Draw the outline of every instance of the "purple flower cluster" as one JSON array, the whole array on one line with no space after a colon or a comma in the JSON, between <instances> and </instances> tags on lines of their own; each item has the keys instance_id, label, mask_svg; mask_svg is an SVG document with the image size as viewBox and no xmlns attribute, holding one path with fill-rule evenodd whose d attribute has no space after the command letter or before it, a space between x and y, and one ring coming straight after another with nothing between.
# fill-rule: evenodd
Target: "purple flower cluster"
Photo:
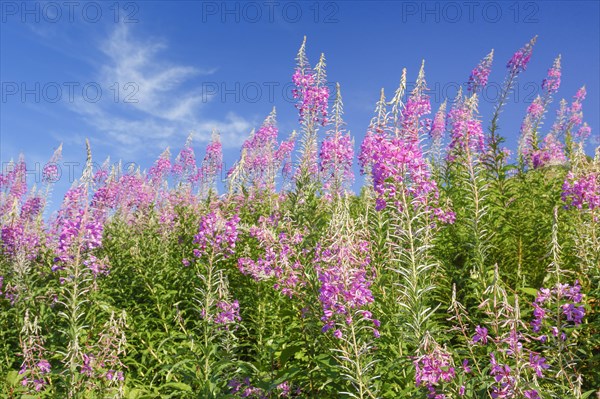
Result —
<instances>
[{"instance_id":1,"label":"purple flower cluster","mask_svg":"<svg viewBox=\"0 0 600 399\"><path fill-rule=\"evenodd\" d=\"M233 302L223 301L224 300L217 302L216 306L217 308L217 314L214 320L215 323L224 327L228 329L230 325L241 321L241 317L239 315L239 303L236 299Z\"/></svg>"},{"instance_id":2,"label":"purple flower cluster","mask_svg":"<svg viewBox=\"0 0 600 399\"><path fill-rule=\"evenodd\" d=\"M15 203L20 204L27 191L26 175L27 173L26 165L22 156L17 163L10 162L6 170L6 172L0 173L0 214L3 215L8 214L15 204Z\"/></svg>"},{"instance_id":3,"label":"purple flower cluster","mask_svg":"<svg viewBox=\"0 0 600 399\"><path fill-rule=\"evenodd\" d=\"M562 101L556 115L556 119L552 127L552 133L557 137L566 137L569 135L582 142L589 136L591 129L587 124L583 123L583 113L582 109L586 94L585 85L578 90L573 98L574 99L570 107L565 100Z\"/></svg>"},{"instance_id":4,"label":"purple flower cluster","mask_svg":"<svg viewBox=\"0 0 600 399\"><path fill-rule=\"evenodd\" d=\"M429 136L431 140L435 143L436 142L440 143L443 138L444 134L446 130L446 101L440 107L436 113L433 119L430 127Z\"/></svg>"},{"instance_id":5,"label":"purple flower cluster","mask_svg":"<svg viewBox=\"0 0 600 399\"><path fill-rule=\"evenodd\" d=\"M148 179L155 184L161 182L169 174L172 169L172 166L170 160L170 154L167 148L160 156L155 162L155 164L149 169L148 174Z\"/></svg>"},{"instance_id":6,"label":"purple flower cluster","mask_svg":"<svg viewBox=\"0 0 600 399\"><path fill-rule=\"evenodd\" d=\"M487 328L483 327L482 327L478 325L475 329L475 334L473 337L472 342L475 343L479 342L483 345L486 345L488 341L488 332Z\"/></svg>"},{"instance_id":7,"label":"purple flower cluster","mask_svg":"<svg viewBox=\"0 0 600 399\"><path fill-rule=\"evenodd\" d=\"M212 141L207 145L205 157L204 158L202 164L198 170L198 178L196 179L205 185L207 189L212 188L216 179L217 175L222 169L223 158L222 151L222 145L219 136L215 134Z\"/></svg>"},{"instance_id":8,"label":"purple flower cluster","mask_svg":"<svg viewBox=\"0 0 600 399\"><path fill-rule=\"evenodd\" d=\"M198 169L196 165L196 161L195 154L190 144L190 139L182 149L176 158L174 163L172 166L171 172L175 177L181 181L194 181L198 175Z\"/></svg>"},{"instance_id":9,"label":"purple flower cluster","mask_svg":"<svg viewBox=\"0 0 600 399\"><path fill-rule=\"evenodd\" d=\"M493 49L472 71L468 81L468 91L471 93L476 93L481 90L487 85L489 76L491 71L491 67L493 60Z\"/></svg>"},{"instance_id":10,"label":"purple flower cluster","mask_svg":"<svg viewBox=\"0 0 600 399\"><path fill-rule=\"evenodd\" d=\"M321 319L324 324L322 331L325 332L336 327L336 325L351 324L354 320L356 310L360 310L374 301L373 295L370 289L371 284L369 244L365 241L360 241L354 247L350 245L346 246L333 245L325 249L318 249L315 261L318 279L321 283L319 299L323 309L323 315ZM362 309L359 313L361 319L372 322L375 327L379 327L379 320L373 319L371 312ZM335 338L342 338L342 331L337 328L334 332ZM378 336L379 332L375 329L374 334Z\"/></svg>"},{"instance_id":11,"label":"purple flower cluster","mask_svg":"<svg viewBox=\"0 0 600 399\"><path fill-rule=\"evenodd\" d=\"M49 238L53 240L55 255L52 271L63 270L79 255L81 260L96 276L100 273L108 274L108 264L92 255L93 250L101 247L106 216L105 212L98 208L92 208L88 203L88 190L84 185L70 188L65 195L63 204L52 224Z\"/></svg>"},{"instance_id":12,"label":"purple flower cluster","mask_svg":"<svg viewBox=\"0 0 600 399\"><path fill-rule=\"evenodd\" d=\"M199 248L193 252L196 257L206 255L220 255L227 257L234 253L236 242L238 238L238 224L240 220L239 216L235 215L229 219L225 219L219 212L211 212L201 218L198 232L194 238L194 243L198 244Z\"/></svg>"},{"instance_id":13,"label":"purple flower cluster","mask_svg":"<svg viewBox=\"0 0 600 399\"><path fill-rule=\"evenodd\" d=\"M447 351L436 345L434 349L428 353L417 358L413 363L416 370L415 378L417 386L423 386L427 388L429 392L427 397L434 399L442 399L447 397L443 394L437 394L436 387L441 383L448 382L455 378L456 374L453 364L451 356Z\"/></svg>"},{"instance_id":14,"label":"purple flower cluster","mask_svg":"<svg viewBox=\"0 0 600 399\"><path fill-rule=\"evenodd\" d=\"M18 220L10 224L3 226L0 231L0 237L1 241L0 246L5 254L14 259L19 254L23 254L27 260L33 260L37 257L40 247L40 239L39 232L34 229L31 225L28 225L21 220Z\"/></svg>"},{"instance_id":15,"label":"purple flower cluster","mask_svg":"<svg viewBox=\"0 0 600 399\"><path fill-rule=\"evenodd\" d=\"M481 121L473 115L473 111L466 103L464 99L458 99L448 115L450 134L451 132L451 140L448 146L447 155L448 161L453 161L460 154L469 154L473 157L485 152L485 141Z\"/></svg>"},{"instance_id":16,"label":"purple flower cluster","mask_svg":"<svg viewBox=\"0 0 600 399\"><path fill-rule=\"evenodd\" d=\"M92 354L83 353L82 358L82 364L80 367L80 373L88 377L95 378L102 378L109 382L113 382L124 381L124 374L122 371L118 371L111 369L106 370L107 364L96 356Z\"/></svg>"},{"instance_id":17,"label":"purple flower cluster","mask_svg":"<svg viewBox=\"0 0 600 399\"><path fill-rule=\"evenodd\" d=\"M323 176L324 182L323 182L325 190L337 190L337 194L341 193L347 185L351 183L354 178L352 167L354 156L353 142L349 134L336 134L326 138L322 143L321 150L319 155L320 159L320 169Z\"/></svg>"},{"instance_id":18,"label":"purple flower cluster","mask_svg":"<svg viewBox=\"0 0 600 399\"><path fill-rule=\"evenodd\" d=\"M525 46L517 51L507 63L507 67L512 74L517 74L525 70L530 60L532 54L533 48L537 39L537 36L530 40Z\"/></svg>"},{"instance_id":19,"label":"purple flower cluster","mask_svg":"<svg viewBox=\"0 0 600 399\"><path fill-rule=\"evenodd\" d=\"M560 165L566 163L567 159L564 151L564 147L560 141L550 132L545 138L539 150L534 150L531 155L532 163L534 168L540 168L551 165Z\"/></svg>"},{"instance_id":20,"label":"purple flower cluster","mask_svg":"<svg viewBox=\"0 0 600 399\"><path fill-rule=\"evenodd\" d=\"M553 66L548 70L548 74L541 84L545 92L543 96L538 95L528 108L527 113L521 125L521 135L519 145L519 153L522 160L531 167L535 168L539 168L550 165L561 164L566 161L566 157L564 156L563 147L558 139L556 127L545 137L544 141L540 146L538 131L549 104L552 102L552 95L556 93L560 86L561 70L560 56L555 59Z\"/></svg>"},{"instance_id":21,"label":"purple flower cluster","mask_svg":"<svg viewBox=\"0 0 600 399\"><path fill-rule=\"evenodd\" d=\"M577 175L571 171L567 175L562 187L562 199L566 204L568 206L580 209L586 208L592 210L600 207L600 173L594 172L590 172Z\"/></svg>"},{"instance_id":22,"label":"purple flower cluster","mask_svg":"<svg viewBox=\"0 0 600 399\"><path fill-rule=\"evenodd\" d=\"M276 149L277 139L279 131L276 122L274 110L265 120L260 128L245 141L241 150L245 151L244 168L244 173L250 187L261 190L268 189L274 192L275 188L274 185L275 173L277 169Z\"/></svg>"},{"instance_id":23,"label":"purple flower cluster","mask_svg":"<svg viewBox=\"0 0 600 399\"><path fill-rule=\"evenodd\" d=\"M261 216L258 221L259 226L250 228L250 236L258 240L260 248L264 250L264 255L258 257L256 261L252 259L243 257L238 260L238 267L241 273L249 275L257 281L269 280L274 279L274 288L290 298L297 293L297 289L302 283L302 266L299 260L300 249L299 248L303 241L303 235L298 232L292 232L286 231L286 223L281 221L275 216L268 218Z\"/></svg>"},{"instance_id":24,"label":"purple flower cluster","mask_svg":"<svg viewBox=\"0 0 600 399\"><path fill-rule=\"evenodd\" d=\"M32 368L28 368L26 364L24 363L19 371L19 375L29 375L24 377L21 382L21 385L25 387L30 386L37 392L41 391L47 383L43 376L51 372L51 366L49 362L45 359L40 359Z\"/></svg>"},{"instance_id":25,"label":"purple flower cluster","mask_svg":"<svg viewBox=\"0 0 600 399\"><path fill-rule=\"evenodd\" d=\"M560 60L561 60L560 56L555 59L553 66L548 70L547 77L543 80L542 85L542 89L544 89L548 94L552 94L557 92L560 86L561 80L561 65Z\"/></svg>"},{"instance_id":26,"label":"purple flower cluster","mask_svg":"<svg viewBox=\"0 0 600 399\"><path fill-rule=\"evenodd\" d=\"M399 209L404 209L401 200L403 195L407 196L409 202L415 206L424 206L431 211L434 217L443 222L451 224L454 220L453 212L445 210L438 206L439 193L436 181L432 179L428 164L423 155L418 143L412 140L408 140L398 137L390 138L381 134L372 134L368 133L361 147L361 154L359 158L363 171L370 167L375 191L378 195L376 209L383 210L390 202Z\"/></svg>"},{"instance_id":27,"label":"purple flower cluster","mask_svg":"<svg viewBox=\"0 0 600 399\"><path fill-rule=\"evenodd\" d=\"M497 385L492 386L492 391L491 395L493 399L513 398L517 396L516 386L517 380L512 373L511 367L507 364L502 364L497 361L494 353L490 353L490 365L491 363L490 373Z\"/></svg>"},{"instance_id":28,"label":"purple flower cluster","mask_svg":"<svg viewBox=\"0 0 600 399\"><path fill-rule=\"evenodd\" d=\"M235 379L229 381L228 385L231 394L237 394L241 398L245 398L266 399L271 397L268 392L261 388L253 386L249 378L246 378L242 381ZM280 398L291 398L293 393L295 398L301 392L299 388L293 392L289 382L285 381L276 386L274 393Z\"/></svg>"},{"instance_id":29,"label":"purple flower cluster","mask_svg":"<svg viewBox=\"0 0 600 399\"><path fill-rule=\"evenodd\" d=\"M564 331L568 324L561 321L559 325L553 325L560 320L551 318L557 316L552 313L552 310L559 306L561 311L559 317L575 326L581 324L586 310L582 304L583 298L581 291L581 287L577 280L573 286L558 283L551 289L545 288L541 288L533 304L534 309L533 314L534 317L531 323L533 332L538 333L545 333L538 338L542 343L547 341L549 337L548 330L554 338L559 338L564 341L567 337Z\"/></svg>"},{"instance_id":30,"label":"purple flower cluster","mask_svg":"<svg viewBox=\"0 0 600 399\"><path fill-rule=\"evenodd\" d=\"M329 92L328 87L320 83L313 72L307 69L297 68L291 79L296 87L292 92L294 98L299 100L296 106L299 111L301 121L308 117L312 119L312 122L319 123L323 126L327 124Z\"/></svg>"}]
</instances>

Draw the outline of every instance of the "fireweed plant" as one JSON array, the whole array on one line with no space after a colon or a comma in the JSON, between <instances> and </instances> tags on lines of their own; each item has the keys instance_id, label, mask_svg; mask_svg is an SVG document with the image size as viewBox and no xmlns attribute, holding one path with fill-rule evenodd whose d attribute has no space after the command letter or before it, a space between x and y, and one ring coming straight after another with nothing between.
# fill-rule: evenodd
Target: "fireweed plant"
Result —
<instances>
[{"instance_id":1,"label":"fireweed plant","mask_svg":"<svg viewBox=\"0 0 600 399\"><path fill-rule=\"evenodd\" d=\"M60 146L43 169L42 183L28 186L25 157L9 163L0 175L0 396L10 398L518 398L536 399L593 397L600 388L600 308L600 147L592 157L583 151L592 129L583 120L584 87L559 101L563 59L544 60L550 67L538 94L524 112L514 159L503 143L502 112L516 82L534 59L535 37L509 59L505 68L496 68L493 50L476 65L458 94L432 109L423 61L413 89L407 90L407 70L402 70L399 86L389 98L383 89L363 141L356 144L345 123L341 85L328 86L324 54L312 65L303 40L292 77L299 124L297 131L280 133L274 108L243 143L238 161L226 172L225 193L216 190L223 158L219 133L214 131L204 153L196 153L191 135L179 151L165 150L148 170L107 165L93 169L91 149L87 147L87 167L52 215L46 211L59 170ZM479 112L479 98L493 73L504 73L506 78L491 116ZM358 194L351 192L355 156L366 183Z\"/></svg>"}]
</instances>

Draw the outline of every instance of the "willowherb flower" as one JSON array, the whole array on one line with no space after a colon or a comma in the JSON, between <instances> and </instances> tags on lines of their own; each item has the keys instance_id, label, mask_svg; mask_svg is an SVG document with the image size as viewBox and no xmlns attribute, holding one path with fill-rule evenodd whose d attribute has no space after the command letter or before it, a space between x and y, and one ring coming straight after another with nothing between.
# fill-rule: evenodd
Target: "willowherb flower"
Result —
<instances>
[{"instance_id":1,"label":"willowherb flower","mask_svg":"<svg viewBox=\"0 0 600 399\"><path fill-rule=\"evenodd\" d=\"M550 132L544 139L543 143L538 150L532 150L531 157L532 163L534 168L539 168L552 165L560 165L566 163L567 159L564 151L564 147L560 141Z\"/></svg>"},{"instance_id":2,"label":"willowherb flower","mask_svg":"<svg viewBox=\"0 0 600 399\"><path fill-rule=\"evenodd\" d=\"M296 87L292 91L293 97L298 100L296 106L299 111L300 119L304 124L319 123L323 126L327 124L327 112L329 96L329 90L326 85L324 68L325 64L323 54L314 72L311 68L305 53L306 37L299 50L297 58L297 67L292 77L292 81Z\"/></svg>"},{"instance_id":3,"label":"willowherb flower","mask_svg":"<svg viewBox=\"0 0 600 399\"><path fill-rule=\"evenodd\" d=\"M451 354L435 343L433 348L423 355L413 361L415 368L415 378L416 386L423 386L427 388L430 393L428 397L437 398L436 393L436 387L443 383L449 382L455 378L456 372L452 361Z\"/></svg>"},{"instance_id":4,"label":"willowherb flower","mask_svg":"<svg viewBox=\"0 0 600 399\"><path fill-rule=\"evenodd\" d=\"M557 92L560 86L561 80L561 62L560 64L561 59L560 54L555 60L553 65L548 71L547 77L543 80L542 85L542 89L546 91L547 93L552 94Z\"/></svg>"},{"instance_id":5,"label":"willowherb flower","mask_svg":"<svg viewBox=\"0 0 600 399\"><path fill-rule=\"evenodd\" d=\"M485 140L481 120L475 116L469 101L459 97L448 114L448 120L451 137L447 152L447 161L454 161L460 154L468 154L472 157L482 154L485 150Z\"/></svg>"},{"instance_id":6,"label":"willowherb flower","mask_svg":"<svg viewBox=\"0 0 600 399\"><path fill-rule=\"evenodd\" d=\"M497 385L492 386L492 392L491 394L492 398L512 398L516 396L516 388L517 380L513 374L509 364L502 364L497 361L493 351L490 355L490 362L491 366L490 371L490 375L493 376Z\"/></svg>"},{"instance_id":7,"label":"willowherb flower","mask_svg":"<svg viewBox=\"0 0 600 399\"><path fill-rule=\"evenodd\" d=\"M212 141L206 146L206 152L201 165L198 169L197 174L194 178L194 182L198 182L200 186L200 192L207 195L209 191L215 189L215 184L217 179L217 175L221 172L223 161L222 146L219 133L215 130L212 134Z\"/></svg>"},{"instance_id":8,"label":"willowherb flower","mask_svg":"<svg viewBox=\"0 0 600 399\"><path fill-rule=\"evenodd\" d=\"M275 154L275 158L281 170L283 178L287 178L291 177L292 173L292 153L295 147L296 133L292 131L292 133L288 139L281 142Z\"/></svg>"},{"instance_id":9,"label":"willowherb flower","mask_svg":"<svg viewBox=\"0 0 600 399\"><path fill-rule=\"evenodd\" d=\"M200 224L198 231L194 238L194 243L199 244L198 252L194 252L195 256L199 257L207 254L212 255L220 255L227 257L234 253L235 247L238 237L238 232L237 228L240 220L239 216L235 215L229 219L225 219L219 212L212 212L201 217Z\"/></svg>"},{"instance_id":10,"label":"willowherb flower","mask_svg":"<svg viewBox=\"0 0 600 399\"><path fill-rule=\"evenodd\" d=\"M546 363L546 359L542 357L538 354L530 353L529 356L529 367L534 370L538 378L543 378L543 371L551 367Z\"/></svg>"},{"instance_id":11,"label":"willowherb flower","mask_svg":"<svg viewBox=\"0 0 600 399\"><path fill-rule=\"evenodd\" d=\"M148 173L148 177L151 182L156 185L165 179L173 168L170 161L170 152L168 148L159 156L155 163L150 169Z\"/></svg>"},{"instance_id":12,"label":"willowherb flower","mask_svg":"<svg viewBox=\"0 0 600 399\"><path fill-rule=\"evenodd\" d=\"M527 390L523 392L525 398L528 399L541 399L537 390L533 389L529 390Z\"/></svg>"},{"instance_id":13,"label":"willowherb flower","mask_svg":"<svg viewBox=\"0 0 600 399\"><path fill-rule=\"evenodd\" d=\"M328 133L326 139L322 142L319 156L320 160L320 171L322 175L324 188L327 192L329 198L332 194L338 195L343 193L354 178L352 167L354 156L354 143L350 136L344 129L345 124L342 118L343 112L343 104L341 94L340 85L336 84L336 96L333 108L332 124L333 128Z\"/></svg>"},{"instance_id":14,"label":"willowherb flower","mask_svg":"<svg viewBox=\"0 0 600 399\"><path fill-rule=\"evenodd\" d=\"M257 190L266 190L275 191L275 174L279 167L277 163L276 154L277 137L279 131L276 122L276 116L274 108L264 121L262 125L256 132L252 133L242 146L242 150L245 151L244 174L248 187Z\"/></svg>"},{"instance_id":15,"label":"willowherb flower","mask_svg":"<svg viewBox=\"0 0 600 399\"><path fill-rule=\"evenodd\" d=\"M318 278L321 284L319 291L319 297L323 310L323 315L321 319L324 324L322 331L325 332L335 327L341 321L346 324L350 324L354 321L355 311L363 308L373 302L374 298L370 289L371 281L369 270L370 259L368 246L368 242L360 242L353 245L342 246L334 243L325 249L319 248L315 259ZM371 313L363 311L359 313L361 318L373 322L376 326L378 322L373 321ZM335 338L341 338L341 331L337 328L334 332Z\"/></svg>"},{"instance_id":16,"label":"willowherb flower","mask_svg":"<svg viewBox=\"0 0 600 399\"><path fill-rule=\"evenodd\" d=\"M535 36L525 46L517 51L507 63L507 67L512 73L517 74L525 70L530 60L532 54L533 48L537 39L537 36Z\"/></svg>"},{"instance_id":17,"label":"willowherb flower","mask_svg":"<svg viewBox=\"0 0 600 399\"><path fill-rule=\"evenodd\" d=\"M216 304L217 312L214 322L227 328L229 325L234 324L241 321L241 317L239 315L239 301L235 300L231 302L221 300Z\"/></svg>"},{"instance_id":18,"label":"willowherb flower","mask_svg":"<svg viewBox=\"0 0 600 399\"><path fill-rule=\"evenodd\" d=\"M563 341L567 338L565 331L569 324L554 325L557 315L554 313L557 308L561 311L560 317L573 325L577 325L581 324L585 315L585 309L583 305L580 305L583 300L581 292L581 287L577 280L573 285L557 283L553 288L541 288L533 303L533 319L531 322L532 331L536 333L543 333L538 339L543 342L547 341L550 335L556 338L560 336Z\"/></svg>"},{"instance_id":19,"label":"willowherb flower","mask_svg":"<svg viewBox=\"0 0 600 399\"><path fill-rule=\"evenodd\" d=\"M291 387L289 383L290 382L284 381L277 386L277 388L280 392L279 396L282 397L289 397L289 396L291 392Z\"/></svg>"},{"instance_id":20,"label":"willowherb flower","mask_svg":"<svg viewBox=\"0 0 600 399\"><path fill-rule=\"evenodd\" d=\"M565 100L562 100L559 109L557 110L556 119L552 127L551 132L557 137L567 140L574 138L579 140L582 144L590 130L586 123L582 127L583 120L583 113L582 108L583 102L586 96L586 90L585 85L578 90L573 98L574 99L570 107Z\"/></svg>"},{"instance_id":21,"label":"willowherb flower","mask_svg":"<svg viewBox=\"0 0 600 399\"><path fill-rule=\"evenodd\" d=\"M494 50L490 50L492 51L473 69L469 78L468 84L468 91L471 93L476 93L481 90L487 85L493 59Z\"/></svg>"},{"instance_id":22,"label":"willowherb flower","mask_svg":"<svg viewBox=\"0 0 600 399\"><path fill-rule=\"evenodd\" d=\"M42 181L46 183L55 183L60 177L60 172L58 164L62 154L62 143L55 151L49 161L44 166L42 169Z\"/></svg>"},{"instance_id":23,"label":"willowherb flower","mask_svg":"<svg viewBox=\"0 0 600 399\"><path fill-rule=\"evenodd\" d=\"M443 222L452 222L454 214L441 208L438 204L439 193L436 181L431 176L430 166L423 155L420 141L425 127L421 118L431 111L428 97L424 93L426 85L422 66L415 87L404 109L399 114L399 126L392 128L381 123L388 123L390 118L377 116L377 121L372 123L375 128L369 130L361 146L359 161L363 173L370 172L373 180L373 185L376 195L376 209L381 210L391 204L401 210L409 203L415 208L421 206L430 211L432 217ZM394 135L389 134L391 130L395 131ZM379 102L385 102L384 98ZM378 103L378 109L382 107Z\"/></svg>"},{"instance_id":24,"label":"willowherb flower","mask_svg":"<svg viewBox=\"0 0 600 399\"><path fill-rule=\"evenodd\" d=\"M181 181L194 181L197 174L197 170L195 154L191 146L192 135L190 134L184 146L176 158L171 168L171 173L177 178Z\"/></svg>"},{"instance_id":25,"label":"willowherb flower","mask_svg":"<svg viewBox=\"0 0 600 399\"><path fill-rule=\"evenodd\" d=\"M488 332L487 328L483 327L481 327L478 325L475 330L475 334L473 337L472 342L475 343L480 342L484 345L487 344L488 338Z\"/></svg>"},{"instance_id":26,"label":"willowherb flower","mask_svg":"<svg viewBox=\"0 0 600 399\"><path fill-rule=\"evenodd\" d=\"M429 133L429 137L433 143L440 143L436 146L441 147L441 142L444 134L446 130L446 101L443 102L436 113L431 125Z\"/></svg>"},{"instance_id":27,"label":"willowherb flower","mask_svg":"<svg viewBox=\"0 0 600 399\"><path fill-rule=\"evenodd\" d=\"M11 224L3 226L0 230L0 238L1 240L0 247L7 256L13 259L22 254L28 260L33 260L37 257L40 247L40 233L22 221L17 220Z\"/></svg>"},{"instance_id":28,"label":"willowherb flower","mask_svg":"<svg viewBox=\"0 0 600 399\"><path fill-rule=\"evenodd\" d=\"M242 381L235 379L228 381L228 386L231 390L230 392L233 394L239 394L241 398L248 398L267 399L267 392L260 388L253 386L249 378L246 378Z\"/></svg>"},{"instance_id":29,"label":"willowherb flower","mask_svg":"<svg viewBox=\"0 0 600 399\"><path fill-rule=\"evenodd\" d=\"M250 236L258 240L259 246L265 252L255 260L243 257L238 260L238 268L242 274L249 275L257 281L274 280L273 288L290 298L296 294L299 286L303 286L302 275L302 265L299 260L301 253L301 245L304 239L303 235L299 232L292 230L286 220L281 220L274 214L271 218L261 216L258 221L259 225L250 228Z\"/></svg>"},{"instance_id":30,"label":"willowherb flower","mask_svg":"<svg viewBox=\"0 0 600 399\"><path fill-rule=\"evenodd\" d=\"M21 385L37 392L41 391L48 383L47 376L51 371L52 367L48 360L45 359L44 355L46 351L44 347L44 340L40 333L40 328L38 324L37 317L31 320L28 308L25 312L24 321L20 339L22 362L18 375L22 376Z\"/></svg>"},{"instance_id":31,"label":"willowherb flower","mask_svg":"<svg viewBox=\"0 0 600 399\"><path fill-rule=\"evenodd\" d=\"M339 192L353 179L352 164L354 156L353 146L353 142L349 135L335 135L325 139L322 143L320 154L320 169L323 174L324 180L324 187L327 191L333 189Z\"/></svg>"},{"instance_id":32,"label":"willowherb flower","mask_svg":"<svg viewBox=\"0 0 600 399\"><path fill-rule=\"evenodd\" d=\"M562 199L568 207L574 207L580 209L588 208L590 211L600 207L600 173L594 172L588 172L577 175L571 171L567 175L562 187Z\"/></svg>"},{"instance_id":33,"label":"willowherb flower","mask_svg":"<svg viewBox=\"0 0 600 399\"><path fill-rule=\"evenodd\" d=\"M319 123L324 126L328 121L327 117L328 113L329 89L326 85L320 85L314 72L307 70L303 71L298 67L292 77L292 81L296 87L292 92L293 97L299 101L296 106L299 111L300 119L302 121L309 117L310 122Z\"/></svg>"}]
</instances>

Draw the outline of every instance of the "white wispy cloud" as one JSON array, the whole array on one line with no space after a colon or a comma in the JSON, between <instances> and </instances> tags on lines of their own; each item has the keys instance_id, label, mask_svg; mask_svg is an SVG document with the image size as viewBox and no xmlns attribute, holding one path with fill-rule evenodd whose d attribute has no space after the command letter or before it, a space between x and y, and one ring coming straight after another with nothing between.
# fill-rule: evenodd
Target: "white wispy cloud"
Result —
<instances>
[{"instance_id":1,"label":"white wispy cloud","mask_svg":"<svg viewBox=\"0 0 600 399\"><path fill-rule=\"evenodd\" d=\"M222 121L202 116L202 109L207 103L206 95L189 83L193 78L212 75L216 69L204 69L165 61L168 50L168 43L162 38L138 39L127 25L118 25L105 41L100 44L101 63L97 70L96 80L102 89L102 98L97 102L80 100L73 104L73 109L84 117L85 121L100 134L104 143L118 148L122 155L130 155L147 150L180 145L190 132L194 132L194 141L207 143L213 129L219 130L223 138L223 145L233 147L239 146L252 127L252 122L230 111Z\"/></svg>"}]
</instances>

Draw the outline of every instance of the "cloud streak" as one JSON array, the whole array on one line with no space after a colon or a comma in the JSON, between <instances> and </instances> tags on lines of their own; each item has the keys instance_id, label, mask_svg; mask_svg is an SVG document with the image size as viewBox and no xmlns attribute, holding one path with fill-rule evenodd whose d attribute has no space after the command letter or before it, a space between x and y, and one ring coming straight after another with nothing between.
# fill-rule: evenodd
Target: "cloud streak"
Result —
<instances>
[{"instance_id":1,"label":"cloud streak","mask_svg":"<svg viewBox=\"0 0 600 399\"><path fill-rule=\"evenodd\" d=\"M165 61L169 46L164 39L138 40L127 25L119 25L99 47L102 62L97 71L97 81L104 93L99 102L76 101L72 106L101 137L103 143L117 148L121 155L131 156L151 148L158 149L183 142L190 132L194 132L194 139L198 142L209 142L212 129L220 130L225 146L237 147L253 126L251 122L231 111L221 120L202 117L202 109L208 101L199 88L188 84L192 79L213 74L216 69L202 69Z\"/></svg>"}]
</instances>

